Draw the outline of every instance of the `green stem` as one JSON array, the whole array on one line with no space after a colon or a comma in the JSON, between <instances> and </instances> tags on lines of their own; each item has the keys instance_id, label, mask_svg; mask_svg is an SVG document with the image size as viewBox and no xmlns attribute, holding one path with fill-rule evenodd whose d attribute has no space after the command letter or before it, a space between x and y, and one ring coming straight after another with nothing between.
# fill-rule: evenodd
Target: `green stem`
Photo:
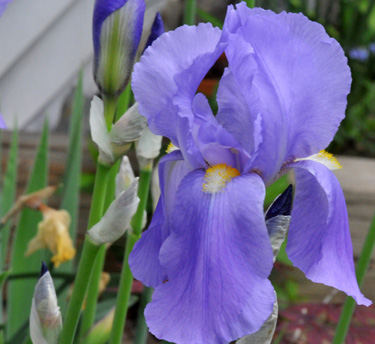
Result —
<instances>
[{"instance_id":1,"label":"green stem","mask_svg":"<svg viewBox=\"0 0 375 344\"><path fill-rule=\"evenodd\" d=\"M246 0L247 7L252 8L256 7L255 6L255 0Z\"/></svg>"},{"instance_id":2,"label":"green stem","mask_svg":"<svg viewBox=\"0 0 375 344\"><path fill-rule=\"evenodd\" d=\"M197 8L196 0L185 0L184 19L184 23L188 25L195 25L195 21Z\"/></svg>"},{"instance_id":3,"label":"green stem","mask_svg":"<svg viewBox=\"0 0 375 344\"><path fill-rule=\"evenodd\" d=\"M124 258L122 271L121 272L120 282L116 304L116 308L110 341L109 344L120 344L122 339L130 296L133 278L128 262L128 258L136 242L140 237L142 229L143 215L147 202L149 191L151 176L151 170L141 170L138 190L138 194L140 201L137 211L132 220L131 225L133 232L128 232Z\"/></svg>"},{"instance_id":4,"label":"green stem","mask_svg":"<svg viewBox=\"0 0 375 344\"><path fill-rule=\"evenodd\" d=\"M85 294L92 270L93 263L99 249L99 246L95 245L86 237L76 279L74 283L74 288L68 307L61 335L60 344L71 344L73 341L84 299Z\"/></svg>"},{"instance_id":5,"label":"green stem","mask_svg":"<svg viewBox=\"0 0 375 344\"><path fill-rule=\"evenodd\" d=\"M117 100L115 97L105 96L104 94L103 98L104 106L104 114L105 120L107 127L108 132L111 130L114 118L115 111L116 111Z\"/></svg>"},{"instance_id":6,"label":"green stem","mask_svg":"<svg viewBox=\"0 0 375 344\"><path fill-rule=\"evenodd\" d=\"M88 287L86 299L86 306L82 316L82 322L79 330L78 343L80 343L83 337L90 329L94 323L95 319L96 308L98 300L99 290L99 285L102 274L105 259L107 250L104 244L98 252L94 264L89 286ZM116 175L120 165L120 161L117 161L110 169L106 171L106 179L105 194L103 195L101 200L103 203L101 212L97 213L98 217L92 225L100 221L101 218L112 202L114 198L116 186ZM113 118L116 108L116 101L112 102L113 98L104 98L104 116L110 120L112 125ZM89 229L92 227L90 222Z\"/></svg>"},{"instance_id":7,"label":"green stem","mask_svg":"<svg viewBox=\"0 0 375 344\"><path fill-rule=\"evenodd\" d=\"M366 237L364 245L358 261L356 271L357 279L359 287L361 287L363 283L367 268L370 262L375 243L375 213L368 232ZM333 344L340 344L344 343L350 324L351 320L356 304L352 297L347 297L343 307L333 342Z\"/></svg>"},{"instance_id":8,"label":"green stem","mask_svg":"<svg viewBox=\"0 0 375 344\"><path fill-rule=\"evenodd\" d=\"M61 336L61 344L71 344L73 340L77 326L80 313L89 281L91 276L95 260L100 246L97 246L91 243L87 237L86 237L81 258L79 265L71 299L70 300L67 311ZM98 162L91 206L88 224L89 229L100 220L103 212L105 198L109 173L109 167L105 166Z\"/></svg>"},{"instance_id":9,"label":"green stem","mask_svg":"<svg viewBox=\"0 0 375 344\"><path fill-rule=\"evenodd\" d=\"M144 311L147 305L151 300L153 292L153 288L147 287L145 287L142 294L138 311L137 322L134 344L146 344L148 336L149 331L145 320Z\"/></svg>"}]
</instances>

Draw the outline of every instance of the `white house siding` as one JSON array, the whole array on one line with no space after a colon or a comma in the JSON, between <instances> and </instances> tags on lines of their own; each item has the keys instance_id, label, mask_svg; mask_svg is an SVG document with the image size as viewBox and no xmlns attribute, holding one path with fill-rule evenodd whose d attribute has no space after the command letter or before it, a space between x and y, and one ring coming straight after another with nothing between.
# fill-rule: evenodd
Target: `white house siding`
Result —
<instances>
[{"instance_id":1,"label":"white house siding","mask_svg":"<svg viewBox=\"0 0 375 344\"><path fill-rule=\"evenodd\" d=\"M94 0L14 0L8 7L0 19L0 110L8 127L12 127L16 116L19 128L37 132L41 127L45 115L48 115L51 128L57 124L63 102L74 86L80 68L84 67L84 92L87 97L91 97L96 91L92 75L92 44L91 31ZM156 11L160 11L167 1L162 0L148 0L147 5L147 10L145 18L145 31L149 30Z\"/></svg>"}]
</instances>

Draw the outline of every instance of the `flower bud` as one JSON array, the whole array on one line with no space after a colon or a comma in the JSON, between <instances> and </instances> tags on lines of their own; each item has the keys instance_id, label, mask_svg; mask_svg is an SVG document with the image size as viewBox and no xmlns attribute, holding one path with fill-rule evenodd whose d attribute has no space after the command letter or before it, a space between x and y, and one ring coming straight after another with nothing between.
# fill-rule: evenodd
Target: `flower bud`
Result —
<instances>
[{"instance_id":1,"label":"flower bud","mask_svg":"<svg viewBox=\"0 0 375 344\"><path fill-rule=\"evenodd\" d=\"M102 100L95 96L91 102L90 117L90 124L92 140L97 144L99 151L99 161L105 165L111 165L118 159L123 156L130 147L132 142L138 139L140 136L147 123L146 118L140 115L138 111L138 103L134 104L114 125L109 133L108 132L104 117L104 109Z\"/></svg>"},{"instance_id":2,"label":"flower bud","mask_svg":"<svg viewBox=\"0 0 375 344\"><path fill-rule=\"evenodd\" d=\"M293 188L290 184L287 189L280 195L273 202L268 209L265 215L266 225L270 238L273 251L273 261L275 262L277 254L279 253L281 246L284 241L289 228L289 226L291 219L291 213L293 193Z\"/></svg>"},{"instance_id":3,"label":"flower bud","mask_svg":"<svg viewBox=\"0 0 375 344\"><path fill-rule=\"evenodd\" d=\"M162 140L162 136L153 134L147 126L143 131L140 138L136 143L136 153L139 164L141 170L146 169L152 170L152 164L154 159L159 156L161 147Z\"/></svg>"},{"instance_id":4,"label":"flower bud","mask_svg":"<svg viewBox=\"0 0 375 344\"><path fill-rule=\"evenodd\" d=\"M30 334L33 344L57 344L60 332L62 328L62 322L61 313L57 303L57 299L55 290L51 276L45 264L42 263L41 275L34 292L30 317Z\"/></svg>"},{"instance_id":5,"label":"flower bud","mask_svg":"<svg viewBox=\"0 0 375 344\"><path fill-rule=\"evenodd\" d=\"M159 12L157 12L155 16L155 18L151 28L151 31L145 46L144 50L146 50L153 42L155 40L162 34L164 33L164 25L161 16Z\"/></svg>"},{"instance_id":6,"label":"flower bud","mask_svg":"<svg viewBox=\"0 0 375 344\"><path fill-rule=\"evenodd\" d=\"M118 96L125 88L129 80L142 33L145 5L145 0L96 0L94 9L93 20L94 69L94 77L100 91L107 96L114 97Z\"/></svg>"},{"instance_id":7,"label":"flower bud","mask_svg":"<svg viewBox=\"0 0 375 344\"><path fill-rule=\"evenodd\" d=\"M106 243L112 243L121 237L129 227L130 222L138 207L139 199L137 196L138 184L138 178L135 178L130 185L128 189L120 193L120 194L111 204L102 219L88 231L88 236L94 244L99 245Z\"/></svg>"}]
</instances>

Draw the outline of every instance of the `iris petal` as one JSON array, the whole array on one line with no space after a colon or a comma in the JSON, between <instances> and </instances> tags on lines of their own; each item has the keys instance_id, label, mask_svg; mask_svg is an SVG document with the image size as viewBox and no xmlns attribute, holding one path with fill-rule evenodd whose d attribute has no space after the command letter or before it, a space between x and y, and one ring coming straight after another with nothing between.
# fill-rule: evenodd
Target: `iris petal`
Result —
<instances>
[{"instance_id":1,"label":"iris petal","mask_svg":"<svg viewBox=\"0 0 375 344\"><path fill-rule=\"evenodd\" d=\"M323 283L343 291L354 298L358 304L368 305L372 303L362 295L357 284L353 260L353 252L349 229L347 211L343 192L334 174L322 164L308 160L296 162L289 166L295 169L296 179L296 191L289 232L287 248L288 255L293 264L303 271L308 278L315 282Z\"/></svg>"},{"instance_id":2,"label":"iris petal","mask_svg":"<svg viewBox=\"0 0 375 344\"><path fill-rule=\"evenodd\" d=\"M231 70L244 95L258 101L252 105L250 109L259 108L262 116L263 140L260 148L263 154L259 154L252 166L261 170L266 181L272 179L285 161L312 155L328 146L345 114L346 97L350 90L351 76L343 50L335 40L329 37L322 26L309 20L301 14L287 13L283 12L278 14L268 11L248 9L243 3L238 5L236 10L229 9L223 31L229 42L226 52Z\"/></svg>"},{"instance_id":3,"label":"iris petal","mask_svg":"<svg viewBox=\"0 0 375 344\"><path fill-rule=\"evenodd\" d=\"M169 215L174 204L175 200L175 195L178 186L181 180L190 170L186 162L183 161L180 151L174 151L163 158L160 163L159 168L161 195L150 225L148 229L143 233L141 239L135 244L134 248L129 257L129 264L135 278L142 281L145 285L155 287L163 282L167 278L166 274L159 261L159 252L162 244L169 235Z\"/></svg>"},{"instance_id":4,"label":"iris petal","mask_svg":"<svg viewBox=\"0 0 375 344\"><path fill-rule=\"evenodd\" d=\"M195 170L187 175L181 182L177 192L170 226L171 234L163 244L160 254L160 260L167 273L168 281L155 289L152 301L146 309L145 315L150 331L160 338L179 343L227 343L240 337L257 331L272 312L275 296L272 285L267 278L272 268L272 251L264 220L263 207L265 189L261 178L255 174L235 177L227 183L224 190L213 194L202 191L205 173L203 170Z\"/></svg>"},{"instance_id":5,"label":"iris petal","mask_svg":"<svg viewBox=\"0 0 375 344\"><path fill-rule=\"evenodd\" d=\"M218 45L221 35L221 31L209 24L201 24L196 27L183 26L172 32L165 33L146 50L140 62L136 64L132 78L132 88L136 98L140 105L139 109L141 113L148 118L149 127L154 133L168 137L179 147L177 135L177 114L181 104L175 105L174 100L178 92L183 98L187 96L186 101L191 104L195 92L202 79L221 53L218 49ZM186 77L183 72L188 70Z\"/></svg>"}]
</instances>

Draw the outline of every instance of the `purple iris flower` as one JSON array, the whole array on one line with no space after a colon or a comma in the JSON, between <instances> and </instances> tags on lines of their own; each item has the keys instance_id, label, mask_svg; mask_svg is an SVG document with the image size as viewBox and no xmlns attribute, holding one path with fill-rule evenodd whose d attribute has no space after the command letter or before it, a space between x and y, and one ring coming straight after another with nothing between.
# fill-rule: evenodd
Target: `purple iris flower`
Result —
<instances>
[{"instance_id":1,"label":"purple iris flower","mask_svg":"<svg viewBox=\"0 0 375 344\"><path fill-rule=\"evenodd\" d=\"M0 0L0 16L2 15L6 8L8 4L9 3L13 0Z\"/></svg>"},{"instance_id":2,"label":"purple iris flower","mask_svg":"<svg viewBox=\"0 0 375 344\"><path fill-rule=\"evenodd\" d=\"M152 301L146 308L145 315L150 331L159 338L178 343L227 343L258 330L272 312L275 299L275 292L268 278L273 266L273 254L263 211L265 187L291 169L295 170L296 188L287 245L288 258L311 280L337 288L354 297L358 304L371 305L370 301L361 294L356 281L345 200L340 185L330 168L338 167L337 160L321 150L328 146L345 114L346 98L350 90L351 76L343 50L335 40L329 37L321 25L311 21L303 15L283 12L278 14L260 9L250 9L243 2L236 7L229 6L223 31L208 24L185 26L164 34L148 48L134 70L132 85L140 113L147 117L149 126L153 132L170 138L175 148L161 160L159 169L161 196L149 229L145 231L133 250L129 261L134 277L155 288ZM229 63L220 82L217 95L218 113L214 116L205 97L196 91L202 79L224 51Z\"/></svg>"},{"instance_id":3,"label":"purple iris flower","mask_svg":"<svg viewBox=\"0 0 375 344\"><path fill-rule=\"evenodd\" d=\"M121 93L128 83L133 66L142 33L145 5L145 0L96 0L94 9L93 22L94 67L94 74L95 80L100 90L105 94L111 96L116 96Z\"/></svg>"}]
</instances>

